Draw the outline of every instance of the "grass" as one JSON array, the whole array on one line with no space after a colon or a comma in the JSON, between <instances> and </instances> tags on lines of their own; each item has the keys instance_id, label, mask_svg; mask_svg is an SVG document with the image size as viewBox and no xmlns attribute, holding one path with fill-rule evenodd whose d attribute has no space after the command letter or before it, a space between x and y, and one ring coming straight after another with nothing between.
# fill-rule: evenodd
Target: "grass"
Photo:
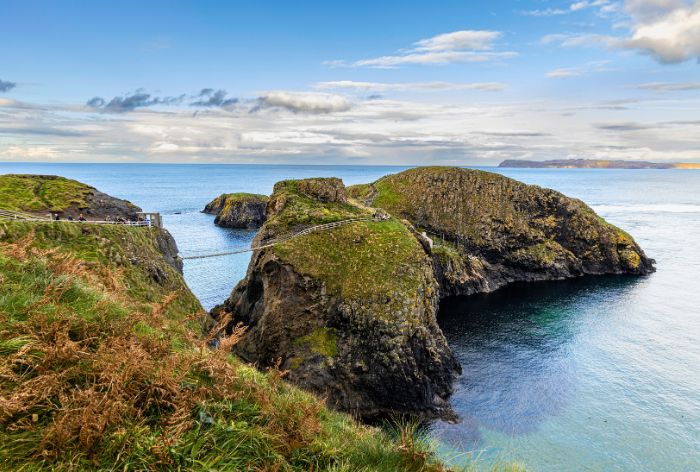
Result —
<instances>
[{"instance_id":1,"label":"grass","mask_svg":"<svg viewBox=\"0 0 700 472\"><path fill-rule=\"evenodd\" d=\"M370 211L351 204L339 201L327 201L323 202L314 196L304 193L305 185L309 186L311 191L321 191L314 187L319 187L323 190L324 181L334 179L308 179L300 181L291 180L278 182L275 186L273 197L284 209L271 216L266 225L271 231L279 235L289 232L301 227L318 224L323 224L353 218L372 216ZM334 188L329 185L330 191Z\"/></svg>"},{"instance_id":2,"label":"grass","mask_svg":"<svg viewBox=\"0 0 700 472\"><path fill-rule=\"evenodd\" d=\"M293 266L300 273L325 282L328 290L347 299L369 297L376 293L409 292L417 290L421 280L418 273L426 256L421 246L402 223L394 219L378 222L359 222L346 225L326 231L314 233L277 245L273 249L280 258Z\"/></svg>"},{"instance_id":3,"label":"grass","mask_svg":"<svg viewBox=\"0 0 700 472\"><path fill-rule=\"evenodd\" d=\"M0 470L123 470L436 471L447 470L433 455L430 444L404 425L388 430L359 425L347 415L328 411L320 400L285 382L280 371L260 372L233 357L229 349L241 332L221 340L222 349L210 350L203 332L204 313L175 270L161 260L150 229L88 225L15 223L0 223ZM331 332L306 340L322 351L332 355ZM156 283L150 272L156 267L168 276Z\"/></svg>"},{"instance_id":4,"label":"grass","mask_svg":"<svg viewBox=\"0 0 700 472\"><path fill-rule=\"evenodd\" d=\"M35 212L44 211L64 211L71 207L83 208L87 206L85 198L93 192L93 188L74 180L53 176L18 175L9 174L0 176L0 208L7 210Z\"/></svg>"}]
</instances>

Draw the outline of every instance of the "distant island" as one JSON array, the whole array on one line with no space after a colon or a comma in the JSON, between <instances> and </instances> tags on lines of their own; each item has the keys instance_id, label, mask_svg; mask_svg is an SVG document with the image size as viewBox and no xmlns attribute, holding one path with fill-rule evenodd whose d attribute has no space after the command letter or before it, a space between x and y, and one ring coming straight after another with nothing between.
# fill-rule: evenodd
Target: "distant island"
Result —
<instances>
[{"instance_id":1,"label":"distant island","mask_svg":"<svg viewBox=\"0 0 700 472\"><path fill-rule=\"evenodd\" d=\"M498 167L503 168L589 168L612 169L700 169L700 163L658 163L646 161L606 160L598 159L556 159L554 160L537 161L529 160L506 160L500 163Z\"/></svg>"}]
</instances>

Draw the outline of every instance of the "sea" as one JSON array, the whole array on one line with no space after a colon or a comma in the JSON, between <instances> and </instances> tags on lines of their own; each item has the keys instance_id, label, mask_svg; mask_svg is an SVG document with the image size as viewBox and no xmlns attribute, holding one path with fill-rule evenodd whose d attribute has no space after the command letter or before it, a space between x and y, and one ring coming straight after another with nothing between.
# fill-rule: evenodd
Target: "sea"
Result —
<instances>
[{"instance_id":1,"label":"sea","mask_svg":"<svg viewBox=\"0 0 700 472\"><path fill-rule=\"evenodd\" d=\"M461 420L457 423L435 422L426 431L445 460L455 464L476 463L487 470L494 465L517 461L531 471L700 471L700 170L520 169L479 168L552 189L587 202L600 216L629 232L656 263L657 273L643 277L610 276L512 286L490 294L444 300L437 319L465 372L456 382L452 403ZM405 167L369 166L195 165L15 163L0 163L0 173L52 174L77 179L114 196L129 200L148 211L161 212L165 227L173 234L183 256L231 251L249 246L255 232L215 227L212 216L200 212L207 202L224 192L270 193L275 182L284 179L333 176L342 178L347 185L370 182ZM184 278L206 309L222 302L245 273L250 257L249 253L205 259L185 260Z\"/></svg>"}]
</instances>

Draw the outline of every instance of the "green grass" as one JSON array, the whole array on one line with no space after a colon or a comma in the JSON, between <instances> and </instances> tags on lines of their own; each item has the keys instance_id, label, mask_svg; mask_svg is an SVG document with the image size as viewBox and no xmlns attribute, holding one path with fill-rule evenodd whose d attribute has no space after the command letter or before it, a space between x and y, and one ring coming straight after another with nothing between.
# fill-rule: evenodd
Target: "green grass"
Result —
<instances>
[{"instance_id":1,"label":"green grass","mask_svg":"<svg viewBox=\"0 0 700 472\"><path fill-rule=\"evenodd\" d=\"M284 234L304 226L329 223L346 219L371 216L371 212L351 204L338 201L329 201L323 202L318 199L303 192L304 184L308 182L320 182L320 187L325 179L308 179L304 181L283 181L276 183L273 195L275 202L282 204L283 209L275 214L267 216L270 218L266 224L270 231L278 235Z\"/></svg>"},{"instance_id":2,"label":"green grass","mask_svg":"<svg viewBox=\"0 0 700 472\"><path fill-rule=\"evenodd\" d=\"M0 176L0 208L13 211L26 211L31 212L48 211L64 211L71 207L83 208L88 206L84 198L94 192L93 188L79 182L61 177L50 176L18 175L9 174Z\"/></svg>"},{"instance_id":3,"label":"green grass","mask_svg":"<svg viewBox=\"0 0 700 472\"><path fill-rule=\"evenodd\" d=\"M418 273L426 256L421 246L404 225L395 219L378 222L356 222L330 230L314 233L288 241L273 248L275 252L281 259L290 264L300 273L325 282L328 290L347 299L368 297L378 293L409 292L417 290L421 280Z\"/></svg>"},{"instance_id":4,"label":"green grass","mask_svg":"<svg viewBox=\"0 0 700 472\"><path fill-rule=\"evenodd\" d=\"M159 258L151 229L88 225L16 223L0 223L0 399L0 470L250 470L435 471L446 470L433 455L430 443L399 428L385 430L357 424L351 417L326 409L320 400L285 382L278 371L261 373L226 352L207 349L203 333L204 314L178 273ZM324 332L303 341L325 355L333 355L333 332ZM163 284L156 283L150 274L154 266L168 274Z\"/></svg>"},{"instance_id":5,"label":"green grass","mask_svg":"<svg viewBox=\"0 0 700 472\"><path fill-rule=\"evenodd\" d=\"M360 201L364 201L371 197L373 192L372 185L370 184L358 184L347 187L347 192L348 196L352 198Z\"/></svg>"}]
</instances>

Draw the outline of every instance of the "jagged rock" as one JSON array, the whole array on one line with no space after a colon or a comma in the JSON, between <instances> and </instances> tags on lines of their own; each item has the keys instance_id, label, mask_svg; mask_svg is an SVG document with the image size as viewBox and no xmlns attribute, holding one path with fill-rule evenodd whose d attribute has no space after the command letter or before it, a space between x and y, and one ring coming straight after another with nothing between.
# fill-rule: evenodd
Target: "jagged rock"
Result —
<instances>
[{"instance_id":1,"label":"jagged rock","mask_svg":"<svg viewBox=\"0 0 700 472\"><path fill-rule=\"evenodd\" d=\"M266 208L268 200L268 196L246 193L235 193L231 194L222 194L204 207L203 212L216 215L214 223L219 226L230 228L245 228L249 229L258 228L263 224L266 218Z\"/></svg>"}]
</instances>

